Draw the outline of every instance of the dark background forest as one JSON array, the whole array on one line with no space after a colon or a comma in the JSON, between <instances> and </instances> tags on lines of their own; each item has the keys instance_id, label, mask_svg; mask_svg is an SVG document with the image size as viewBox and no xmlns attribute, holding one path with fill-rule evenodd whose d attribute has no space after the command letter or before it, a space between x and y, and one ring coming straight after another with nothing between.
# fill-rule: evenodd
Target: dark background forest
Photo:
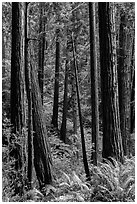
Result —
<instances>
[{"instance_id":1,"label":"dark background forest","mask_svg":"<svg viewBox=\"0 0 137 204\"><path fill-rule=\"evenodd\" d=\"M56 202L115 202L135 202L135 196L135 2L98 2L2 2L2 9L2 191L2 198L4 202L45 202L49 201Z\"/></svg>"}]
</instances>

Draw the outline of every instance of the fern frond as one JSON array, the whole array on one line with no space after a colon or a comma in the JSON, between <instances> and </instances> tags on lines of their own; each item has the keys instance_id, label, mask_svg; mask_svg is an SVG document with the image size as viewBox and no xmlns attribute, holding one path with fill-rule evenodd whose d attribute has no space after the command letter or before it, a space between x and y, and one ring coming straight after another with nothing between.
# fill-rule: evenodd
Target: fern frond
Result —
<instances>
[{"instance_id":1,"label":"fern frond","mask_svg":"<svg viewBox=\"0 0 137 204\"><path fill-rule=\"evenodd\" d=\"M115 186L113 182L113 177L110 176L109 172L106 173L102 172L100 174L100 178L102 179L101 183L104 184L106 184L110 190L111 188L112 192L115 188Z\"/></svg>"},{"instance_id":2,"label":"fern frond","mask_svg":"<svg viewBox=\"0 0 137 204\"><path fill-rule=\"evenodd\" d=\"M103 165L106 164L110 166L112 170L113 169L115 168L111 161L107 159L103 158L103 159L105 163L103 163Z\"/></svg>"},{"instance_id":3,"label":"fern frond","mask_svg":"<svg viewBox=\"0 0 137 204\"><path fill-rule=\"evenodd\" d=\"M76 175L75 171L74 170L72 173L73 174L72 179L76 184L77 182L80 187L82 183L82 182L80 178Z\"/></svg>"},{"instance_id":4,"label":"fern frond","mask_svg":"<svg viewBox=\"0 0 137 204\"><path fill-rule=\"evenodd\" d=\"M133 158L128 159L130 158L126 158L124 164L126 165L124 166L130 165L131 166L135 166L135 157L131 157Z\"/></svg>"},{"instance_id":5,"label":"fern frond","mask_svg":"<svg viewBox=\"0 0 137 204\"><path fill-rule=\"evenodd\" d=\"M65 182L62 183L61 184L60 182L59 187L64 187L62 186L67 187L71 187L70 184L69 184Z\"/></svg>"},{"instance_id":6,"label":"fern frond","mask_svg":"<svg viewBox=\"0 0 137 204\"><path fill-rule=\"evenodd\" d=\"M81 184L83 192L84 191L88 191L86 192L90 191L90 189L86 184L83 183Z\"/></svg>"},{"instance_id":7,"label":"fern frond","mask_svg":"<svg viewBox=\"0 0 137 204\"><path fill-rule=\"evenodd\" d=\"M127 180L123 183L123 187L124 189L128 188L128 186L134 183L135 183L135 178L131 176L132 177L127 178Z\"/></svg>"},{"instance_id":8,"label":"fern frond","mask_svg":"<svg viewBox=\"0 0 137 204\"><path fill-rule=\"evenodd\" d=\"M107 201L109 199L110 202L110 198L113 199L114 199L113 192L112 192L106 187L99 185L98 187L100 188L100 192L102 192ZM106 194L109 194L110 197L106 196Z\"/></svg>"},{"instance_id":9,"label":"fern frond","mask_svg":"<svg viewBox=\"0 0 137 204\"><path fill-rule=\"evenodd\" d=\"M66 178L69 184L72 185L72 182L70 178L66 173L62 171L63 174Z\"/></svg>"},{"instance_id":10,"label":"fern frond","mask_svg":"<svg viewBox=\"0 0 137 204\"><path fill-rule=\"evenodd\" d=\"M78 193L76 195L76 199L80 202L85 202L84 198Z\"/></svg>"},{"instance_id":11,"label":"fern frond","mask_svg":"<svg viewBox=\"0 0 137 204\"><path fill-rule=\"evenodd\" d=\"M123 186L123 183L125 183L127 179L128 178L136 176L135 175L135 173L133 169L127 169L127 168L121 173L120 178Z\"/></svg>"},{"instance_id":12,"label":"fern frond","mask_svg":"<svg viewBox=\"0 0 137 204\"><path fill-rule=\"evenodd\" d=\"M132 185L131 185L127 192L127 195L132 194L134 197L135 195L135 183Z\"/></svg>"}]
</instances>

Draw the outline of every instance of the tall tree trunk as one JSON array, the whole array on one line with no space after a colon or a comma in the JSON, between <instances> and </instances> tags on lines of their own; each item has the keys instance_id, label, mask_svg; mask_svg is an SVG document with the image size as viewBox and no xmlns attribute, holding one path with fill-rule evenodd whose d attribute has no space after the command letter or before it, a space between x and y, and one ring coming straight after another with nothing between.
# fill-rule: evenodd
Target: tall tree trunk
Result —
<instances>
[{"instance_id":1,"label":"tall tree trunk","mask_svg":"<svg viewBox=\"0 0 137 204\"><path fill-rule=\"evenodd\" d=\"M52 122L51 122L55 128L58 128L58 109L59 93L59 68L60 52L59 36L59 32L60 32L58 28L56 31L56 55L55 70L55 77L54 92L54 98L53 107L53 111Z\"/></svg>"},{"instance_id":2,"label":"tall tree trunk","mask_svg":"<svg viewBox=\"0 0 137 204\"><path fill-rule=\"evenodd\" d=\"M23 25L22 4L23 3L19 3L15 2L13 3L12 4L12 38L11 59L11 96L10 100L11 110L11 115L12 133L17 134L15 135L19 134L20 138L22 138L22 146L15 141L14 135L11 135L11 141L15 142L14 143L14 145L10 144L11 145L11 149L10 154L11 156L15 157L15 168L18 172L19 176L23 175L25 171L25 138L24 134L25 122L25 117L24 96L24 87L25 85L24 80L25 82L24 73L24 31L22 25ZM21 196L23 192L24 180L23 176L22 177L22 185L20 186L19 187L16 181L15 186L15 194L20 194Z\"/></svg>"},{"instance_id":3,"label":"tall tree trunk","mask_svg":"<svg viewBox=\"0 0 137 204\"><path fill-rule=\"evenodd\" d=\"M5 34L3 29L2 32L2 58L3 62L4 62L5 58L5 41L4 36ZM6 63L4 63L2 63L4 64Z\"/></svg>"},{"instance_id":4,"label":"tall tree trunk","mask_svg":"<svg viewBox=\"0 0 137 204\"><path fill-rule=\"evenodd\" d=\"M73 59L72 63L71 68L71 75L72 73L71 80L72 91L71 95L72 105L72 110L73 124L73 134L77 134L77 104L76 89L75 76L74 69L75 71L74 66L75 64Z\"/></svg>"},{"instance_id":5,"label":"tall tree trunk","mask_svg":"<svg viewBox=\"0 0 137 204\"><path fill-rule=\"evenodd\" d=\"M46 183L47 184L48 184L52 183L53 175L52 165L52 161L51 157L50 148L47 140L47 132L44 118L44 114L42 104L40 89L38 83L35 66L33 62L33 59L31 59L31 76L32 82L31 80L32 87L31 85L32 90L32 94L33 114L33 123L34 131L35 131L33 140L34 150L34 164L36 172L37 177L39 182L40 188L44 187Z\"/></svg>"},{"instance_id":6,"label":"tall tree trunk","mask_svg":"<svg viewBox=\"0 0 137 204\"><path fill-rule=\"evenodd\" d=\"M74 66L75 66L74 58L71 62L71 78L72 94L71 98L72 104L71 102L72 106L72 116L73 118L72 117L73 121L73 134L77 134L77 100L76 87L75 74L75 70ZM76 26L77 28L78 17L77 19L78 13L77 9L75 9L76 5L74 2L71 6L72 12L71 23L72 21L72 30L74 31L75 35L75 41L78 37L78 32Z\"/></svg>"},{"instance_id":7,"label":"tall tree trunk","mask_svg":"<svg viewBox=\"0 0 137 204\"><path fill-rule=\"evenodd\" d=\"M110 3L102 2L98 3L99 15L99 30L100 50L100 54L101 76L101 85L102 95L103 117L103 157L105 158L114 157L119 160L123 162L123 151L121 135L120 126L119 106L118 99L118 82L117 71L116 48L116 43L115 20L115 9L112 2L110 10Z\"/></svg>"},{"instance_id":8,"label":"tall tree trunk","mask_svg":"<svg viewBox=\"0 0 137 204\"><path fill-rule=\"evenodd\" d=\"M6 100L5 87L6 84L5 79L6 75L5 62L5 43L4 34L4 30L2 30L2 101L4 105Z\"/></svg>"},{"instance_id":9,"label":"tall tree trunk","mask_svg":"<svg viewBox=\"0 0 137 204\"><path fill-rule=\"evenodd\" d=\"M95 3L89 3L89 11L90 29L90 60L91 78L91 98L92 116L92 151L92 156L93 164L96 165L97 165L98 146L99 128L99 102L98 95L98 76L97 61L97 57L96 38L96 29L95 10Z\"/></svg>"},{"instance_id":10,"label":"tall tree trunk","mask_svg":"<svg viewBox=\"0 0 137 204\"><path fill-rule=\"evenodd\" d=\"M22 134L22 129L24 126L24 121L25 123L24 116L24 103L23 105L24 99L24 72L22 64L21 55L21 40L22 42L21 35L21 20L20 3L15 3L17 2L13 3L12 4L12 37L11 64L11 102L10 100L11 106L11 123L13 127L12 132L15 133L19 132L19 134Z\"/></svg>"},{"instance_id":11,"label":"tall tree trunk","mask_svg":"<svg viewBox=\"0 0 137 204\"><path fill-rule=\"evenodd\" d=\"M131 93L131 106L130 104L131 112L131 120L130 121L131 123L130 128L131 126L130 132L131 134L135 132L135 71L134 69L133 82L132 80Z\"/></svg>"},{"instance_id":12,"label":"tall tree trunk","mask_svg":"<svg viewBox=\"0 0 137 204\"><path fill-rule=\"evenodd\" d=\"M130 128L131 128L130 131L131 134L135 132L135 36L133 39L132 49L132 53L131 66L131 105L130 103L131 112L130 112L131 114L131 118L130 123L131 121Z\"/></svg>"},{"instance_id":13,"label":"tall tree trunk","mask_svg":"<svg viewBox=\"0 0 137 204\"><path fill-rule=\"evenodd\" d=\"M86 176L88 181L89 179L90 181L90 174L88 164L86 152L85 142L84 133L84 129L83 127L82 116L80 102L79 86L78 77L78 66L76 56L76 51L74 42L73 33L72 34L72 44L73 54L73 58L75 65L74 63L75 74L76 86L77 98L78 106L79 118L80 124L81 138L82 148L83 160Z\"/></svg>"},{"instance_id":14,"label":"tall tree trunk","mask_svg":"<svg viewBox=\"0 0 137 204\"><path fill-rule=\"evenodd\" d=\"M63 109L62 122L60 132L60 139L64 142L66 143L66 138L67 140L66 135L66 131L67 115L67 106L68 102L67 98L68 90L68 70L69 72L68 63L68 59L66 59L65 72L64 88L64 96L63 105Z\"/></svg>"},{"instance_id":15,"label":"tall tree trunk","mask_svg":"<svg viewBox=\"0 0 137 204\"><path fill-rule=\"evenodd\" d=\"M28 63L28 57L29 53L28 48L28 19L27 15L28 3L23 3L24 15L24 25L25 35L24 52L24 58L25 76L25 80L26 90L28 102L28 139L27 143L28 151L28 156L27 163L28 161L27 170L27 176L29 184L29 188L31 188L32 176L32 167L33 163L32 158L32 145L33 147L32 141L33 135L32 118L32 103L31 86L31 74L30 67Z\"/></svg>"},{"instance_id":16,"label":"tall tree trunk","mask_svg":"<svg viewBox=\"0 0 137 204\"><path fill-rule=\"evenodd\" d=\"M128 20L123 12L122 11L120 22L119 41L119 52L118 65L119 93L119 97L120 117L120 121L123 146L124 153L125 155L129 155L129 149L130 131L130 111L131 89L130 85L131 79L131 66L132 50L133 36L131 36L130 32L129 34L126 28L127 20Z\"/></svg>"},{"instance_id":17,"label":"tall tree trunk","mask_svg":"<svg viewBox=\"0 0 137 204\"><path fill-rule=\"evenodd\" d=\"M38 64L38 76L40 89L41 93L42 103L43 105L43 94L44 78L44 58L45 42L45 24L46 22L44 17L43 19L44 13L44 7L43 9L44 5L42 1L41 3L39 3L40 16L39 23L39 52L38 57L39 55Z\"/></svg>"}]
</instances>

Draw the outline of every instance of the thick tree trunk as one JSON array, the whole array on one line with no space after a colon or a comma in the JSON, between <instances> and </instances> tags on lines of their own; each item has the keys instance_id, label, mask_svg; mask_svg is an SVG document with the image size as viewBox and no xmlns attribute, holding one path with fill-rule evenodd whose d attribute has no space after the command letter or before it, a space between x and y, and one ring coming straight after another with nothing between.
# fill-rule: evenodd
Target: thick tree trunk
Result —
<instances>
[{"instance_id":1,"label":"thick tree trunk","mask_svg":"<svg viewBox=\"0 0 137 204\"><path fill-rule=\"evenodd\" d=\"M131 34L127 32L126 28L126 24L127 20L125 15L122 11L120 22L119 41L119 52L118 65L119 93L119 100L120 112L121 130L123 146L124 153L125 155L129 155L129 150L130 130L130 114L131 108L130 110L131 91L131 83L130 85L131 79L131 66L132 50L133 36L131 36Z\"/></svg>"},{"instance_id":2,"label":"thick tree trunk","mask_svg":"<svg viewBox=\"0 0 137 204\"><path fill-rule=\"evenodd\" d=\"M44 118L44 114L42 105L40 89L38 85L38 81L36 73L36 70L33 61L33 59L31 59L31 76L32 82L31 80L32 88L32 93L33 113L33 125L35 133L34 134L33 144L34 146L34 164L36 172L37 177L39 182L40 188L44 187L46 185L44 184L48 184L52 183L53 174L52 165L52 161L51 157L50 148L47 139L47 132Z\"/></svg>"},{"instance_id":3,"label":"thick tree trunk","mask_svg":"<svg viewBox=\"0 0 137 204\"><path fill-rule=\"evenodd\" d=\"M102 95L103 117L103 157L105 158L114 157L119 160L123 162L123 151L121 135L120 126L119 106L118 99L118 82L117 71L116 48L116 43L115 20L115 11L112 2L110 10L110 3L102 2L98 4L99 6L99 30L100 48L100 52L101 74L101 83Z\"/></svg>"},{"instance_id":4,"label":"thick tree trunk","mask_svg":"<svg viewBox=\"0 0 137 204\"><path fill-rule=\"evenodd\" d=\"M133 133L135 133L135 36L133 39L132 49L132 53L131 66L131 102L130 106L131 110L131 116L130 123L131 121L130 128L131 128L130 131L131 135Z\"/></svg>"},{"instance_id":5,"label":"thick tree trunk","mask_svg":"<svg viewBox=\"0 0 137 204\"><path fill-rule=\"evenodd\" d=\"M11 143L10 146L11 148L10 155L14 157L15 159L15 170L19 173L18 177L21 176L22 180L22 185L18 186L18 185L17 181L15 184L15 194L19 194L22 195L23 191L24 183L24 179L22 175L24 175L25 171L25 140L24 134L25 122L25 117L24 96L24 90L25 86L24 69L24 31L22 25L23 25L22 4L23 3L18 3L14 2L13 4L12 2L12 33L11 64L11 96L10 100L11 110L11 114L12 134L10 139ZM16 141L14 134L19 134L19 138L22 138L22 146L17 142Z\"/></svg>"},{"instance_id":6,"label":"thick tree trunk","mask_svg":"<svg viewBox=\"0 0 137 204\"><path fill-rule=\"evenodd\" d=\"M33 144L32 143L33 134L32 117L32 103L31 86L31 76L30 67L28 63L28 57L29 53L28 48L28 35L27 37L28 31L28 20L27 13L28 5L27 3L23 3L24 15L24 28L25 34L24 53L24 58L25 76L25 80L26 90L28 102L28 142L27 140L28 144L27 145L28 149L27 164L28 162L27 169L27 176L29 184L29 188L31 188L32 176L32 164L33 166L32 157L32 148Z\"/></svg>"},{"instance_id":7,"label":"thick tree trunk","mask_svg":"<svg viewBox=\"0 0 137 204\"><path fill-rule=\"evenodd\" d=\"M24 112L25 114L24 107L24 72L22 64L21 55L22 38L21 37L21 14L20 9L21 11L20 4L21 3L15 3L17 2L13 3L12 4L12 37L11 64L11 102L10 100L11 106L11 120L12 128L13 126L12 132L15 133L19 132L19 134L22 134L22 129L24 126L25 121L25 117Z\"/></svg>"},{"instance_id":8,"label":"thick tree trunk","mask_svg":"<svg viewBox=\"0 0 137 204\"><path fill-rule=\"evenodd\" d=\"M96 165L97 165L98 144L99 130L99 111L98 86L98 76L97 61L97 57L96 38L96 31L95 12L95 3L89 3L89 11L90 29L90 60L91 78L91 98L92 116L92 151L92 156L93 164Z\"/></svg>"},{"instance_id":9,"label":"thick tree trunk","mask_svg":"<svg viewBox=\"0 0 137 204\"><path fill-rule=\"evenodd\" d=\"M59 36L59 32L60 32L58 28L56 31L56 55L55 70L55 78L54 91L54 95L53 110L52 123L54 127L58 129L58 109L59 93L59 68L60 52Z\"/></svg>"}]
</instances>

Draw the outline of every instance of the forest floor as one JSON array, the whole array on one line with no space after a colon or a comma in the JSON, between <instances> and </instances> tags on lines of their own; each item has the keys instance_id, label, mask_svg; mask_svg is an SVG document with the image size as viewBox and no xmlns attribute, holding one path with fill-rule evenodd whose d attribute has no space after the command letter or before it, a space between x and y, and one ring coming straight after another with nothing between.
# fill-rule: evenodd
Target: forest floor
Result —
<instances>
[{"instance_id":1,"label":"forest floor","mask_svg":"<svg viewBox=\"0 0 137 204\"><path fill-rule=\"evenodd\" d=\"M82 202L91 200L90 199L90 194L91 196L90 189L86 180L86 176L84 170L82 153L81 144L81 140L79 130L77 136L77 141L74 141L73 137L75 137L75 135L67 135L69 145L64 143L59 139L59 132L50 128L48 128L48 136L51 149L51 153L53 162L53 169L54 175L55 180L53 186L49 185L46 189L46 196L43 201L60 202L69 202L82 201ZM91 134L88 130L85 139L87 154L88 161L90 167L91 161ZM87 191L88 188L88 193Z\"/></svg>"},{"instance_id":2,"label":"forest floor","mask_svg":"<svg viewBox=\"0 0 137 204\"><path fill-rule=\"evenodd\" d=\"M39 189L39 185L33 168L33 175L32 190L25 190L24 195L20 196L12 196L12 187L9 187L10 185L9 181L7 181L6 174L4 174L3 179L3 201L18 202L71 202L109 202L118 201L122 202L126 201L133 202L135 199L135 162L134 157L129 158L131 159L126 159L124 164L121 164L114 160L115 166L112 165L112 163L106 161L106 163L101 163L102 158L101 153L102 149L101 134L99 140L99 160L98 167L93 166L91 162L91 132L90 128L84 129L85 133L85 140L87 156L91 178L91 182L87 181L84 169L81 145L81 139L79 129L77 135L77 139L74 140L75 136L71 132L71 126L68 132L68 144L63 143L59 138L59 132L49 126L47 129L48 136L51 149L51 153L53 162L53 170L54 180L52 185L48 185L44 187L40 193ZM3 165L3 170L4 172L7 164ZM6 170L9 171L9 165Z\"/></svg>"}]
</instances>

